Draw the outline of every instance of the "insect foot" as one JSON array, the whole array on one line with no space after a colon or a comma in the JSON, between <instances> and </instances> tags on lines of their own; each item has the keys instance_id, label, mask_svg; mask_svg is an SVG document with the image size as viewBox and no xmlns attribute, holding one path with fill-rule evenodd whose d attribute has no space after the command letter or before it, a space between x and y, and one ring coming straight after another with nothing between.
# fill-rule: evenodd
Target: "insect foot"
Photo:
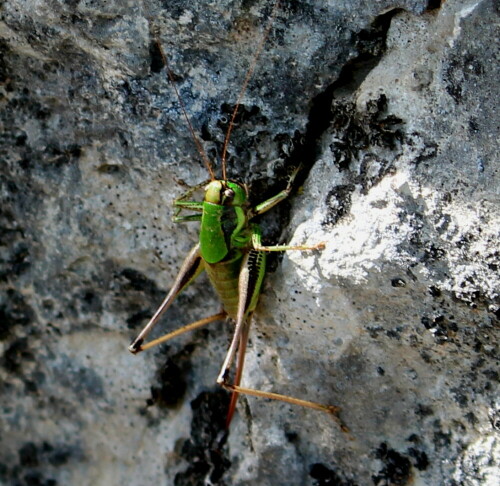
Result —
<instances>
[{"instance_id":1,"label":"insect foot","mask_svg":"<svg viewBox=\"0 0 500 486\"><path fill-rule=\"evenodd\" d=\"M321 250L325 249L326 245L326 242L319 242L319 243L311 247L311 250Z\"/></svg>"},{"instance_id":2,"label":"insect foot","mask_svg":"<svg viewBox=\"0 0 500 486\"><path fill-rule=\"evenodd\" d=\"M142 347L143 339L138 339L134 340L133 340L129 346L128 349L132 354L136 354L142 351Z\"/></svg>"},{"instance_id":3,"label":"insect foot","mask_svg":"<svg viewBox=\"0 0 500 486\"><path fill-rule=\"evenodd\" d=\"M330 414L331 415L344 433L349 434L350 431L348 427L344 424L339 415L340 411L341 411L340 407L332 406L325 406L325 407L324 411Z\"/></svg>"}]
</instances>

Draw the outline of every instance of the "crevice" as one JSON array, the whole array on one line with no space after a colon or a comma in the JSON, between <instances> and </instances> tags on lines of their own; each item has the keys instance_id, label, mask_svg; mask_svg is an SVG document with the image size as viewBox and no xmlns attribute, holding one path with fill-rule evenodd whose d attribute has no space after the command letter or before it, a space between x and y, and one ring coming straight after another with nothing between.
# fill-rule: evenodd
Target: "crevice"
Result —
<instances>
[{"instance_id":1,"label":"crevice","mask_svg":"<svg viewBox=\"0 0 500 486\"><path fill-rule=\"evenodd\" d=\"M429 0L426 7L426 11L430 11L435 10L441 8L442 4L445 1L443 0Z\"/></svg>"},{"instance_id":2,"label":"crevice","mask_svg":"<svg viewBox=\"0 0 500 486\"><path fill-rule=\"evenodd\" d=\"M359 54L344 65L337 79L322 92L317 95L312 101L305 134L296 133L293 142L293 149L288 160L291 167L301 164L305 167L298 176L296 182L299 187L306 179L310 169L320 154L320 140L331 124L334 118L332 107L334 99L351 97L371 71L379 62L385 52L387 34L393 17L403 10L398 8L377 16L368 28L364 29L353 35L353 44Z\"/></svg>"}]
</instances>

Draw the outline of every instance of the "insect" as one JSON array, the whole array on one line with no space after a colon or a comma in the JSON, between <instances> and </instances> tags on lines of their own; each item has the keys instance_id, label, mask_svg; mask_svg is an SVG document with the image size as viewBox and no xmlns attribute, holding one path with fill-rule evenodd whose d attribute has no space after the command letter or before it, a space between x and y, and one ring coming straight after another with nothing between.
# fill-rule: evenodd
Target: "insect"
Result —
<instances>
[{"instance_id":1,"label":"insect","mask_svg":"<svg viewBox=\"0 0 500 486\"><path fill-rule=\"evenodd\" d=\"M185 259L169 293L151 319L129 346L129 350L135 354L214 321L230 317L235 323L234 334L216 382L232 393L226 421L228 427L235 411L238 395L243 394L283 401L330 413L345 430L338 417L339 408L283 395L240 386L251 319L257 304L266 269L266 253L293 250L307 251L318 250L324 247L324 243L311 246L291 246L287 245L263 246L259 227L252 222L253 218L269 210L289 196L298 170L294 171L285 190L252 208L249 204L246 184L227 179L226 156L231 133L241 100L271 28L279 4L276 0L265 31L244 81L227 130L221 156L222 178L217 180L211 164L195 133L175 84L174 78L160 45L159 49L194 141L210 176L210 181L206 184L204 200L200 202L187 199L198 186L174 201L175 213L174 222L200 221L200 238ZM145 339L179 293L195 280L204 270L223 303L224 311L200 320L146 343ZM236 359L235 377L230 381L230 371ZM189 215L181 216L181 211L192 211Z\"/></svg>"}]
</instances>

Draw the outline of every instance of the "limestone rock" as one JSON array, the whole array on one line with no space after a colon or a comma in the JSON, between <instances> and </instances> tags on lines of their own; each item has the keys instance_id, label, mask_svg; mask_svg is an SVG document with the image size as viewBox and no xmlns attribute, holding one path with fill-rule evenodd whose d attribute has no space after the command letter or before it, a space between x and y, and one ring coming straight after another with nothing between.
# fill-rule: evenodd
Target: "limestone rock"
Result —
<instances>
[{"instance_id":1,"label":"limestone rock","mask_svg":"<svg viewBox=\"0 0 500 486\"><path fill-rule=\"evenodd\" d=\"M278 402L241 397L229 434L224 428L227 394L214 385L231 335L231 324L214 324L135 357L127 353L127 345L163 299L183 259L197 239L197 224L173 224L172 200L208 177L165 71L158 45L164 50L192 124L218 175L227 122L271 12L272 2L216 2L62 1L8 0L1 5L0 36L1 149L0 300L0 483L11 485L215 484L220 485L493 485L498 474L500 406L498 402L499 230L497 12L493 0L282 2L240 108L228 150L228 177L248 182L255 203L281 191L293 167L303 164L294 196L260 219L266 242L327 243L322 252L293 252L273 257L253 324L243 384L337 406L348 433L326 414ZM203 276L170 309L157 334L217 312L220 305Z\"/></svg>"}]
</instances>

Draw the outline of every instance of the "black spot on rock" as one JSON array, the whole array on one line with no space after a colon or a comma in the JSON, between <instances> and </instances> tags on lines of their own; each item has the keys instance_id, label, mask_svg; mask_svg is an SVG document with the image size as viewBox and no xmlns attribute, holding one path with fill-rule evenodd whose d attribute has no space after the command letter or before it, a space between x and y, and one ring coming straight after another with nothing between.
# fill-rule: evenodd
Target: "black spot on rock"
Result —
<instances>
[{"instance_id":1,"label":"black spot on rock","mask_svg":"<svg viewBox=\"0 0 500 486\"><path fill-rule=\"evenodd\" d=\"M200 484L207 484L207 480L212 484L225 485L230 483L223 482L223 475L229 468L231 463L227 456L227 451L225 447L228 432L225 426L226 416L229 403L229 394L218 387L217 391L203 391L191 404L193 412L193 418L191 426L191 436L183 445L181 454L190 464L186 470L177 474L174 482L175 486L188 486Z\"/></svg>"},{"instance_id":2,"label":"black spot on rock","mask_svg":"<svg viewBox=\"0 0 500 486\"><path fill-rule=\"evenodd\" d=\"M382 461L384 465L377 475L372 476L374 485L379 486L402 486L410 483L411 477L412 464L407 457L388 447L386 443L382 443L376 452L376 457Z\"/></svg>"}]
</instances>

